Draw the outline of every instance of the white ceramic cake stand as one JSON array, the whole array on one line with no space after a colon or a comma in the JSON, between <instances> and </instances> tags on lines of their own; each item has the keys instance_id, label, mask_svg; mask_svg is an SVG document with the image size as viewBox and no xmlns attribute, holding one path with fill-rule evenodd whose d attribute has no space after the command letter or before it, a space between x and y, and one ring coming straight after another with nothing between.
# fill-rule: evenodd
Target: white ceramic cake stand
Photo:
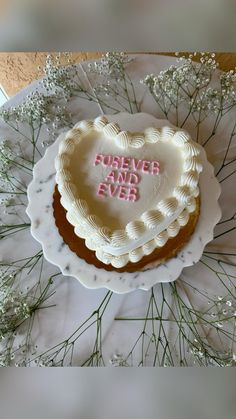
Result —
<instances>
[{"instance_id":1,"label":"white ceramic cake stand","mask_svg":"<svg viewBox=\"0 0 236 419\"><path fill-rule=\"evenodd\" d=\"M59 267L63 275L75 277L86 287L95 289L105 287L117 293L126 293L136 289L148 290L157 283L164 282L171 282L177 279L184 268L195 264L200 258L207 243L213 239L213 229L222 216L218 201L220 194L220 186L214 175L214 168L207 160L205 151L201 147L201 156L203 164L203 173L200 177L201 205L200 216L194 233L189 241L176 256L160 266L143 271L139 271L131 273L119 273L115 271L109 272L104 269L99 269L77 256L63 241L55 224L52 207L55 184L55 176L54 159L57 154L59 144L65 134L61 134L54 144L49 147L44 156L35 166L33 172L33 179L28 188L28 202L27 213L31 220L31 232L34 238L41 243L45 258L50 262ZM127 123L126 114L120 115L119 122L123 129L130 129L130 123L139 131L149 126L160 126L171 125L167 120L159 120L150 115L142 113L133 115L129 115L129 123ZM112 115L109 119L113 119Z\"/></svg>"}]
</instances>

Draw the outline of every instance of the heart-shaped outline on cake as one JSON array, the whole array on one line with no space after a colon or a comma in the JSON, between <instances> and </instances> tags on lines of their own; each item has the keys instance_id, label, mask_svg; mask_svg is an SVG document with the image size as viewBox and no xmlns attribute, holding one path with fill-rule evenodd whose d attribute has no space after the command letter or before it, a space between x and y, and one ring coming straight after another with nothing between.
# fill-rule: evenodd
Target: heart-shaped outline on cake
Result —
<instances>
[{"instance_id":1,"label":"heart-shaped outline on cake","mask_svg":"<svg viewBox=\"0 0 236 419\"><path fill-rule=\"evenodd\" d=\"M74 227L75 234L84 239L87 247L96 252L96 257L105 264L110 264L116 268L121 268L129 262L137 262L145 255L152 253L155 248L164 246L168 239L177 235L181 227L187 224L190 213L195 211L196 205L196 198L199 194L198 182L202 166L200 158L200 149L187 132L166 126L159 129L152 127L147 128L143 133L132 133L128 131L122 131L117 123L108 121L105 116L97 118L93 121L88 120L77 123L65 136L59 147L59 153L55 160L56 174L56 180L61 197L61 203L67 212L67 219ZM154 144L164 140L172 142L176 147L180 148L185 158L181 183L174 189L173 196L158 202L157 208L146 211L137 220L129 222L124 229L111 231L108 227L104 226L96 214L92 214L86 201L79 198L77 187L72 181L69 169L71 156L82 134L91 130L101 132L112 140L121 149L141 148L148 143Z\"/></svg>"}]
</instances>

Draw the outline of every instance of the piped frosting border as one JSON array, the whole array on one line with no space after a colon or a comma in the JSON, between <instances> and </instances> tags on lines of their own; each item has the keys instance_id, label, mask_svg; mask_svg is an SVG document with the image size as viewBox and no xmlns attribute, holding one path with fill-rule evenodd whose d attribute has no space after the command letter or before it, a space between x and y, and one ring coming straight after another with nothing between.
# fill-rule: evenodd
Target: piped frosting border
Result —
<instances>
[{"instance_id":1,"label":"piped frosting border","mask_svg":"<svg viewBox=\"0 0 236 419\"><path fill-rule=\"evenodd\" d=\"M110 264L118 269L130 262L138 262L143 256L151 253L155 248L164 246L168 239L177 235L181 227L185 226L189 219L189 214L196 209L196 198L199 194L198 183L202 165L200 157L200 150L197 144L191 140L190 135L185 131L172 128L166 126L160 129L153 127L146 128L143 133L132 133L128 131L122 131L117 123L108 121L104 116L97 118L93 121L89 120L80 121L71 130L67 132L59 147L59 153L55 160L56 180L61 197L61 203L67 212L67 219L74 227L75 234L84 239L87 247L96 252L96 257L105 264ZM172 141L175 146L181 149L185 160L180 183L173 191L173 196L159 202L156 208L144 212L139 219L129 222L124 229L111 231L108 227L103 225L98 217L90 212L87 202L79 198L77 187L73 182L69 169L71 156L82 136L91 130L97 131L112 139L118 147L124 150L131 148L140 148L149 143L153 144L162 141Z\"/></svg>"}]
</instances>

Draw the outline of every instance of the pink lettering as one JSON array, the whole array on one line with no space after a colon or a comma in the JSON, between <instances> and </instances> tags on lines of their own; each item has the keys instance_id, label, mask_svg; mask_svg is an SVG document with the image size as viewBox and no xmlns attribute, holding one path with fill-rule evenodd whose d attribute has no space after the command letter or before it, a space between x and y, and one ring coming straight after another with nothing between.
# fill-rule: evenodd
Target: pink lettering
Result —
<instances>
[{"instance_id":1,"label":"pink lettering","mask_svg":"<svg viewBox=\"0 0 236 419\"><path fill-rule=\"evenodd\" d=\"M142 166L142 171L145 173L149 173L150 163L150 161L148 161L144 160Z\"/></svg>"},{"instance_id":2,"label":"pink lettering","mask_svg":"<svg viewBox=\"0 0 236 419\"><path fill-rule=\"evenodd\" d=\"M122 163L121 164L121 168L125 170L127 169L127 170L129 169L130 161L131 159L128 157L122 157L121 159Z\"/></svg>"},{"instance_id":3,"label":"pink lettering","mask_svg":"<svg viewBox=\"0 0 236 419\"><path fill-rule=\"evenodd\" d=\"M140 170L142 166L142 160L138 160L133 158L132 161L133 168L136 172L136 170Z\"/></svg>"},{"instance_id":4,"label":"pink lettering","mask_svg":"<svg viewBox=\"0 0 236 419\"><path fill-rule=\"evenodd\" d=\"M126 180L127 176L127 172L119 172L118 175L117 182L120 183L124 183L128 182Z\"/></svg>"},{"instance_id":5,"label":"pink lettering","mask_svg":"<svg viewBox=\"0 0 236 419\"><path fill-rule=\"evenodd\" d=\"M108 181L110 181L114 183L115 181L115 176L116 172L115 171L111 171L113 172L110 172L107 176L105 180Z\"/></svg>"},{"instance_id":6,"label":"pink lettering","mask_svg":"<svg viewBox=\"0 0 236 419\"><path fill-rule=\"evenodd\" d=\"M127 194L126 196L127 188L123 186L120 186L120 188L118 198L122 200L127 200Z\"/></svg>"},{"instance_id":7,"label":"pink lettering","mask_svg":"<svg viewBox=\"0 0 236 419\"><path fill-rule=\"evenodd\" d=\"M119 156L114 156L112 162L112 167L117 168L121 167L120 166L120 163L121 157Z\"/></svg>"},{"instance_id":8,"label":"pink lettering","mask_svg":"<svg viewBox=\"0 0 236 419\"><path fill-rule=\"evenodd\" d=\"M108 156L103 156L103 165L106 166L110 166L111 164L112 156L110 155L106 155Z\"/></svg>"},{"instance_id":9,"label":"pink lettering","mask_svg":"<svg viewBox=\"0 0 236 419\"><path fill-rule=\"evenodd\" d=\"M108 187L110 197L112 197L116 195L120 187L117 185L115 185L109 184Z\"/></svg>"},{"instance_id":10,"label":"pink lettering","mask_svg":"<svg viewBox=\"0 0 236 419\"><path fill-rule=\"evenodd\" d=\"M107 195L106 196L107 184L105 183L100 183L98 187L97 195L102 197L106 197Z\"/></svg>"},{"instance_id":11,"label":"pink lettering","mask_svg":"<svg viewBox=\"0 0 236 419\"><path fill-rule=\"evenodd\" d=\"M154 160L145 160L122 156L114 156L110 155L96 154L94 162L95 166L100 164L104 166L113 168L107 175L104 182L99 183L97 191L97 195L103 198L106 197L115 197L119 199L134 202L139 199L138 193L139 191L137 187L133 187L140 184L141 178L137 171L141 171L146 174L158 175L160 171L160 165L158 161ZM126 186L130 184L130 187Z\"/></svg>"},{"instance_id":12,"label":"pink lettering","mask_svg":"<svg viewBox=\"0 0 236 419\"><path fill-rule=\"evenodd\" d=\"M95 166L101 163L102 163L103 159L103 155L101 154L97 154L95 158L94 164Z\"/></svg>"},{"instance_id":13,"label":"pink lettering","mask_svg":"<svg viewBox=\"0 0 236 419\"><path fill-rule=\"evenodd\" d=\"M128 201L132 201L135 202L138 198L138 192L137 188L130 188L128 197Z\"/></svg>"},{"instance_id":14,"label":"pink lettering","mask_svg":"<svg viewBox=\"0 0 236 419\"><path fill-rule=\"evenodd\" d=\"M153 175L158 174L159 174L160 170L160 166L158 161L152 161L151 168L151 172Z\"/></svg>"},{"instance_id":15,"label":"pink lettering","mask_svg":"<svg viewBox=\"0 0 236 419\"><path fill-rule=\"evenodd\" d=\"M128 180L128 182L130 185L137 184L140 182L140 176L139 178L138 174L134 173L129 173Z\"/></svg>"}]
</instances>

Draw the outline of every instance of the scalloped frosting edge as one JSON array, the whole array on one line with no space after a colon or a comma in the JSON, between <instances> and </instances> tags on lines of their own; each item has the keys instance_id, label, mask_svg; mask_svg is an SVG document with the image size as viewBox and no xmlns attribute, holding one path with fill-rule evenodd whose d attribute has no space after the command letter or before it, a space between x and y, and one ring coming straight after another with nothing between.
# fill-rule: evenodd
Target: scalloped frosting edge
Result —
<instances>
[{"instance_id":1,"label":"scalloped frosting edge","mask_svg":"<svg viewBox=\"0 0 236 419\"><path fill-rule=\"evenodd\" d=\"M165 229L148 241L141 246L137 247L126 253L116 256L107 252L102 247L94 250L91 240L86 240L88 248L95 251L97 258L102 262L106 264L110 264L116 268L123 268L126 264L130 262L134 263L140 261L143 257L152 253L156 248L160 248L164 246L170 238L177 236L181 228L188 224L190 214L194 212L196 208L196 201L194 198L194 204L192 201L190 209L183 209L177 218Z\"/></svg>"},{"instance_id":2,"label":"scalloped frosting edge","mask_svg":"<svg viewBox=\"0 0 236 419\"><path fill-rule=\"evenodd\" d=\"M127 131L121 131L119 125L114 122L109 123L106 117L101 116L92 121L90 120L81 121L68 131L59 146L59 152L55 160L56 180L61 197L61 204L67 210L66 218L74 227L75 234L84 239L87 247L95 251L98 259L117 268L125 266L129 262L137 262L145 255L150 253L163 242L165 244L168 238L176 236L179 230L184 224L177 219L184 210L196 207L195 198L199 193L198 185L199 175L202 170L202 166L200 158L200 150L197 144L191 140L190 135L185 131L171 128L167 126L160 129L152 127L145 129L143 133L131 133ZM101 132L115 140L116 145L122 149L143 147L145 143L156 143L160 141L172 141L176 147L180 147L185 158L185 163L180 183L174 190L173 196L159 202L156 209L152 209L142 214L140 218L127 224L125 229L112 231L107 227L102 225L101 221L95 214L91 214L86 201L79 198L76 187L72 181L69 169L70 157L74 150L75 146L84 134L91 130ZM163 218L167 221L165 227L155 235L154 232ZM136 243L145 235L151 238L138 247ZM132 246L128 252L123 252L122 248L126 249L128 244ZM121 254L116 255L118 247ZM163 233L163 237L156 238Z\"/></svg>"}]
</instances>

